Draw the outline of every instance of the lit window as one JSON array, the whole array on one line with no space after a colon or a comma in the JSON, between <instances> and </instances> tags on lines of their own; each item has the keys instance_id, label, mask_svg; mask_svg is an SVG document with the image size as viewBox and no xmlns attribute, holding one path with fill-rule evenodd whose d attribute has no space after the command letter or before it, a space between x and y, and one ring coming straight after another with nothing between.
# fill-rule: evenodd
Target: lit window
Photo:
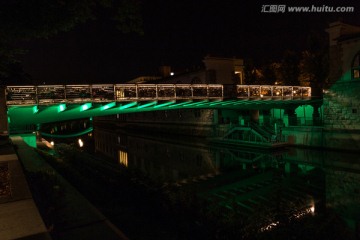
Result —
<instances>
[{"instance_id":1,"label":"lit window","mask_svg":"<svg viewBox=\"0 0 360 240\"><path fill-rule=\"evenodd\" d=\"M360 52L358 52L355 56L352 63L352 78L355 79L360 79Z\"/></svg>"},{"instance_id":2,"label":"lit window","mask_svg":"<svg viewBox=\"0 0 360 240\"><path fill-rule=\"evenodd\" d=\"M127 167L128 165L128 156L127 152L119 150L118 152L119 162L121 164Z\"/></svg>"}]
</instances>

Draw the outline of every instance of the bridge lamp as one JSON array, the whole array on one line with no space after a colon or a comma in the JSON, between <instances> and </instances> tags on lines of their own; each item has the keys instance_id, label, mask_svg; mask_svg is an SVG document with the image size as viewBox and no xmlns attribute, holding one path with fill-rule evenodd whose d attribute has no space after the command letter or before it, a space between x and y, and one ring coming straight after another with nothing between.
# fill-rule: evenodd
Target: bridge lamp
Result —
<instances>
[{"instance_id":1,"label":"bridge lamp","mask_svg":"<svg viewBox=\"0 0 360 240\"><path fill-rule=\"evenodd\" d=\"M137 105L137 102L133 102L129 103L125 105L120 107L119 109L121 110L132 107L133 106Z\"/></svg>"},{"instance_id":2,"label":"bridge lamp","mask_svg":"<svg viewBox=\"0 0 360 240\"><path fill-rule=\"evenodd\" d=\"M109 109L115 106L116 104L116 102L112 102L110 103L109 103L103 106L102 105L100 109L101 111Z\"/></svg>"},{"instance_id":3,"label":"bridge lamp","mask_svg":"<svg viewBox=\"0 0 360 240\"><path fill-rule=\"evenodd\" d=\"M138 106L138 109L145 108L153 105L156 104L156 101L152 101L154 102L150 102L143 105Z\"/></svg>"},{"instance_id":4,"label":"bridge lamp","mask_svg":"<svg viewBox=\"0 0 360 240\"><path fill-rule=\"evenodd\" d=\"M168 102L167 102L160 104L154 106L154 108L158 108L167 106L175 103L175 101L170 101Z\"/></svg>"},{"instance_id":5,"label":"bridge lamp","mask_svg":"<svg viewBox=\"0 0 360 240\"><path fill-rule=\"evenodd\" d=\"M33 114L36 114L39 110L38 106L36 104L34 107L33 105L32 111L33 109Z\"/></svg>"},{"instance_id":6,"label":"bridge lamp","mask_svg":"<svg viewBox=\"0 0 360 240\"><path fill-rule=\"evenodd\" d=\"M80 111L85 111L91 108L92 107L92 103L87 103L83 104L80 108Z\"/></svg>"},{"instance_id":7,"label":"bridge lamp","mask_svg":"<svg viewBox=\"0 0 360 240\"><path fill-rule=\"evenodd\" d=\"M58 107L58 112L62 112L66 110L66 104L60 104Z\"/></svg>"},{"instance_id":8,"label":"bridge lamp","mask_svg":"<svg viewBox=\"0 0 360 240\"><path fill-rule=\"evenodd\" d=\"M83 141L81 140L83 139L78 139L78 141L79 147L83 147L84 145Z\"/></svg>"}]
</instances>

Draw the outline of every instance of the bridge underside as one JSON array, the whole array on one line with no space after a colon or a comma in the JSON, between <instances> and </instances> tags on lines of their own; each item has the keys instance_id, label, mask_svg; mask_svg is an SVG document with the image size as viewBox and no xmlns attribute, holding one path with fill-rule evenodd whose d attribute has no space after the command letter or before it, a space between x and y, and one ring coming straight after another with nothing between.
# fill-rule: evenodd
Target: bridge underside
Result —
<instances>
[{"instance_id":1,"label":"bridge underside","mask_svg":"<svg viewBox=\"0 0 360 240\"><path fill-rule=\"evenodd\" d=\"M245 100L234 99L230 100L214 100L170 101L117 102L99 103L66 104L46 105L8 106L8 120L10 127L10 131L16 129L23 129L27 126L45 123L64 121L75 119L88 118L93 117L128 113L150 111L157 111L179 109L190 109L194 108L207 109L231 109L240 110L257 109L257 110L278 108L279 109L294 109L299 106L319 103L319 100L289 100L285 101L275 100Z\"/></svg>"}]
</instances>

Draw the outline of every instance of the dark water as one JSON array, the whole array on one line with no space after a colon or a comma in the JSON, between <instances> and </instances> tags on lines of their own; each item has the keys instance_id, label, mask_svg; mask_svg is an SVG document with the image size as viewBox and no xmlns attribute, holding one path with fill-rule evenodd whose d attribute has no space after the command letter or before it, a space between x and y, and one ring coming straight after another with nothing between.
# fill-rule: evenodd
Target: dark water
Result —
<instances>
[{"instance_id":1,"label":"dark water","mask_svg":"<svg viewBox=\"0 0 360 240\"><path fill-rule=\"evenodd\" d=\"M208 209L215 209L229 215L242 217L250 221L255 221L259 231L265 231L276 228L283 223L319 215L330 210L340 217L355 236L359 234L360 218L360 154L344 152L324 151L310 149L292 148L285 148L274 150L262 150L254 148L249 148L217 146L202 139L171 138L167 137L137 135L128 133L120 136L122 140L121 149L127 153L127 161L128 167L138 169L153 180L165 187L189 191L196 194L197 199L205 202Z\"/></svg>"}]
</instances>

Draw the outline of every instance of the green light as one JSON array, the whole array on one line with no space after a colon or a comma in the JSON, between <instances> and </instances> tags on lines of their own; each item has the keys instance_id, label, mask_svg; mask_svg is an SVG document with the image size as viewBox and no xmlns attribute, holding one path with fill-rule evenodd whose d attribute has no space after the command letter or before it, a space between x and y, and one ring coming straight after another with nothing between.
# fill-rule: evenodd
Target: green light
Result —
<instances>
[{"instance_id":1,"label":"green light","mask_svg":"<svg viewBox=\"0 0 360 240\"><path fill-rule=\"evenodd\" d=\"M119 109L121 110L129 108L135 105L137 105L137 102L133 102L129 103L125 105L120 107Z\"/></svg>"},{"instance_id":2,"label":"green light","mask_svg":"<svg viewBox=\"0 0 360 240\"><path fill-rule=\"evenodd\" d=\"M101 111L109 109L115 106L116 104L116 102L112 102L110 103L109 103L105 105L100 108Z\"/></svg>"},{"instance_id":3,"label":"green light","mask_svg":"<svg viewBox=\"0 0 360 240\"><path fill-rule=\"evenodd\" d=\"M154 102L151 102L141 105L136 108L140 109L143 108L156 104L156 101L152 101Z\"/></svg>"},{"instance_id":4,"label":"green light","mask_svg":"<svg viewBox=\"0 0 360 240\"><path fill-rule=\"evenodd\" d=\"M192 101L188 101L179 103L169 106L170 108L175 107L177 107L187 104L194 102L191 100Z\"/></svg>"},{"instance_id":5,"label":"green light","mask_svg":"<svg viewBox=\"0 0 360 240\"><path fill-rule=\"evenodd\" d=\"M62 112L66 110L66 104L60 104L58 107L58 112Z\"/></svg>"},{"instance_id":6,"label":"green light","mask_svg":"<svg viewBox=\"0 0 360 240\"><path fill-rule=\"evenodd\" d=\"M168 102L164 102L166 103L159 104L155 106L154 107L154 108L158 108L170 105L176 102L174 101L170 101Z\"/></svg>"},{"instance_id":7,"label":"green light","mask_svg":"<svg viewBox=\"0 0 360 240\"><path fill-rule=\"evenodd\" d=\"M223 103L223 101L219 100L217 101L215 101L209 104L211 106L217 105Z\"/></svg>"},{"instance_id":8,"label":"green light","mask_svg":"<svg viewBox=\"0 0 360 240\"><path fill-rule=\"evenodd\" d=\"M238 101L234 100L229 100L231 101L227 101L221 104L223 106L236 103Z\"/></svg>"},{"instance_id":9,"label":"green light","mask_svg":"<svg viewBox=\"0 0 360 240\"><path fill-rule=\"evenodd\" d=\"M207 104L208 102L208 100L204 100L204 101L199 102L196 104L194 105L197 106L202 106Z\"/></svg>"},{"instance_id":10,"label":"green light","mask_svg":"<svg viewBox=\"0 0 360 240\"><path fill-rule=\"evenodd\" d=\"M183 105L185 107L197 105L200 103L198 102L193 102L191 103L190 103Z\"/></svg>"},{"instance_id":11,"label":"green light","mask_svg":"<svg viewBox=\"0 0 360 240\"><path fill-rule=\"evenodd\" d=\"M83 104L80 108L80 111L85 111L91 108L92 107L92 103L87 103Z\"/></svg>"},{"instance_id":12,"label":"green light","mask_svg":"<svg viewBox=\"0 0 360 240\"><path fill-rule=\"evenodd\" d=\"M33 108L33 114L36 114L39 110L37 105L36 104Z\"/></svg>"},{"instance_id":13,"label":"green light","mask_svg":"<svg viewBox=\"0 0 360 240\"><path fill-rule=\"evenodd\" d=\"M9 124L11 122L10 117L9 115L7 119L8 121Z\"/></svg>"}]
</instances>

